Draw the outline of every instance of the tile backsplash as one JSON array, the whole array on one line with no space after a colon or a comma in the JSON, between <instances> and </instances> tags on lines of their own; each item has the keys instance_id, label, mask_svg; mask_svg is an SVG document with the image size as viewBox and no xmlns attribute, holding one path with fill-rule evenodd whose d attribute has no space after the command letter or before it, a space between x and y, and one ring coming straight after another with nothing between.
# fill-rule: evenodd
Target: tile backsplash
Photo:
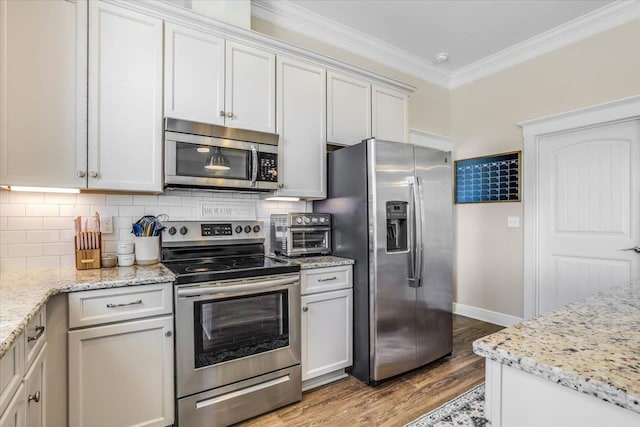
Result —
<instances>
[{"instance_id":1,"label":"tile backsplash","mask_svg":"<svg viewBox=\"0 0 640 427\"><path fill-rule=\"evenodd\" d=\"M168 214L170 220L197 220L197 207L202 201L255 203L257 220L264 221L265 237L265 248L269 251L269 214L311 210L311 202L288 202L260 200L260 195L241 193L221 193L190 190L168 191L159 195L140 195L91 193L71 194L12 192L0 189L0 271L68 267L74 266L73 218L78 215L86 217L97 211L100 216L113 216L114 234L103 234L103 252L115 252L115 241L132 239L131 224L144 215Z\"/></svg>"}]
</instances>

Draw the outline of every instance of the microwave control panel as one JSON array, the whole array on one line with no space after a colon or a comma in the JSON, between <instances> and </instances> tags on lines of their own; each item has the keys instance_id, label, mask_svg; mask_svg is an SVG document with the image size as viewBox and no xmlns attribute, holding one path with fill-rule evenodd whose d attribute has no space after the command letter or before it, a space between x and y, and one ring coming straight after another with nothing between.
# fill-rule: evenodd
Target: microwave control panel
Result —
<instances>
[{"instance_id":1,"label":"microwave control panel","mask_svg":"<svg viewBox=\"0 0 640 427\"><path fill-rule=\"evenodd\" d=\"M258 169L257 180L265 182L278 182L277 161L277 154L273 153L266 153L262 152L258 154Z\"/></svg>"}]
</instances>

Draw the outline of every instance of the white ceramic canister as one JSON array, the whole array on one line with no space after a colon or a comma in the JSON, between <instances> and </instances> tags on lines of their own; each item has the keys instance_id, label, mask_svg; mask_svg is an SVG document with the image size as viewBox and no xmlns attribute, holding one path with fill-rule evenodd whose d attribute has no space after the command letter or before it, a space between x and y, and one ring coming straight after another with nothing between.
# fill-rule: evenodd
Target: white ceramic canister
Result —
<instances>
[{"instance_id":1,"label":"white ceramic canister","mask_svg":"<svg viewBox=\"0 0 640 427\"><path fill-rule=\"evenodd\" d=\"M160 244L159 236L150 236L146 237L134 237L135 245L135 251L136 263L139 265L150 265L159 262Z\"/></svg>"},{"instance_id":2,"label":"white ceramic canister","mask_svg":"<svg viewBox=\"0 0 640 427\"><path fill-rule=\"evenodd\" d=\"M132 241L120 241L116 243L117 253L118 255L133 254L134 252L134 242Z\"/></svg>"},{"instance_id":3,"label":"white ceramic canister","mask_svg":"<svg viewBox=\"0 0 640 427\"><path fill-rule=\"evenodd\" d=\"M117 255L118 261L118 265L122 267L132 266L134 263L135 259L135 255L133 254L119 254Z\"/></svg>"}]
</instances>

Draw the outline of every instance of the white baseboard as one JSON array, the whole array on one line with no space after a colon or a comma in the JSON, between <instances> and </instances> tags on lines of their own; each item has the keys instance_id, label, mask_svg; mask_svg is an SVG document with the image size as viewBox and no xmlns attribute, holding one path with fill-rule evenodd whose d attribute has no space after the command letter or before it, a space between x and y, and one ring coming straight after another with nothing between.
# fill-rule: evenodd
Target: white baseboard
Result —
<instances>
[{"instance_id":1,"label":"white baseboard","mask_svg":"<svg viewBox=\"0 0 640 427\"><path fill-rule=\"evenodd\" d=\"M512 326L522 321L523 319L515 316L466 305L453 302L453 312L460 315L507 327Z\"/></svg>"}]
</instances>

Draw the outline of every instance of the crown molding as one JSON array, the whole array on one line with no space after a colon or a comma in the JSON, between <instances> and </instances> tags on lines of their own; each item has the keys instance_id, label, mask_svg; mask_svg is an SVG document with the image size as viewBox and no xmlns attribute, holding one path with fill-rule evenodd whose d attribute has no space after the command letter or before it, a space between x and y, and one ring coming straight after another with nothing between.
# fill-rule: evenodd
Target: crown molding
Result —
<instances>
[{"instance_id":1,"label":"crown molding","mask_svg":"<svg viewBox=\"0 0 640 427\"><path fill-rule=\"evenodd\" d=\"M464 85L497 72L589 37L636 19L640 18L640 1L634 0L627 0L623 1L616 1L552 29L463 67L453 71L449 87L453 89Z\"/></svg>"},{"instance_id":2,"label":"crown molding","mask_svg":"<svg viewBox=\"0 0 640 427\"><path fill-rule=\"evenodd\" d=\"M430 62L380 40L328 19L288 1L278 0L251 0L251 14L256 18L270 22L284 29L294 31L388 66L410 75L440 86L448 88L450 79L449 72L438 68Z\"/></svg>"}]
</instances>

